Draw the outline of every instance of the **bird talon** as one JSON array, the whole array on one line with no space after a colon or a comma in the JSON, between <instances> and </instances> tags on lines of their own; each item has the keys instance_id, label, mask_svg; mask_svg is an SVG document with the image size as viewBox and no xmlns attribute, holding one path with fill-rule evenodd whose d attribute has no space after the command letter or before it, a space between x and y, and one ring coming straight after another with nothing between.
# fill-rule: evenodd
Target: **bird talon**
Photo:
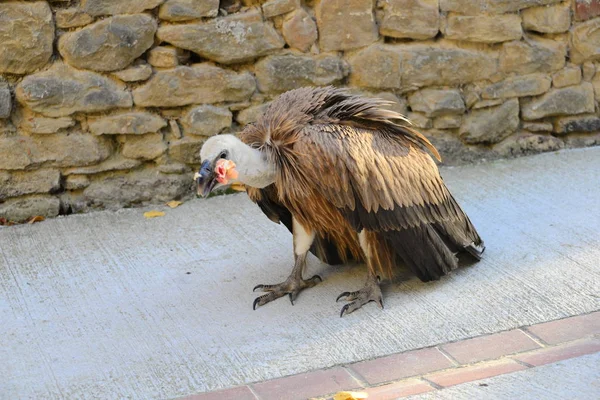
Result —
<instances>
[{"instance_id":1,"label":"bird talon","mask_svg":"<svg viewBox=\"0 0 600 400\"><path fill-rule=\"evenodd\" d=\"M320 275L313 275L315 276L311 277L311 280L313 280L317 278L318 278L320 282L324 282L323 281Z\"/></svg>"},{"instance_id":2,"label":"bird talon","mask_svg":"<svg viewBox=\"0 0 600 400\"><path fill-rule=\"evenodd\" d=\"M252 291L254 292L258 289L262 288L266 285L260 284L259 284L255 286Z\"/></svg>"},{"instance_id":3,"label":"bird talon","mask_svg":"<svg viewBox=\"0 0 600 400\"><path fill-rule=\"evenodd\" d=\"M349 296L351 293L346 291L346 292L341 293L336 299L336 304L340 299L340 298Z\"/></svg>"},{"instance_id":4,"label":"bird talon","mask_svg":"<svg viewBox=\"0 0 600 400\"><path fill-rule=\"evenodd\" d=\"M341 310L340 317L340 318L343 317L344 314L353 303L349 303L345 305L344 305Z\"/></svg>"},{"instance_id":5,"label":"bird talon","mask_svg":"<svg viewBox=\"0 0 600 400\"><path fill-rule=\"evenodd\" d=\"M256 298L253 303L253 310L256 310L257 303L259 302L262 296L260 296Z\"/></svg>"},{"instance_id":6,"label":"bird talon","mask_svg":"<svg viewBox=\"0 0 600 400\"><path fill-rule=\"evenodd\" d=\"M294 303L294 302L292 293L287 294L289 295L289 296L290 301L293 307Z\"/></svg>"}]
</instances>

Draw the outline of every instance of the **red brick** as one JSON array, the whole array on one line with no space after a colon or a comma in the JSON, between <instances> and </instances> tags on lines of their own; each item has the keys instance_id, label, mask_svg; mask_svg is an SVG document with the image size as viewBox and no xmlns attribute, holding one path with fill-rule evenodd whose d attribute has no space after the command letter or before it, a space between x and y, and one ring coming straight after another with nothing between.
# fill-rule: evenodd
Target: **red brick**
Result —
<instances>
[{"instance_id":1,"label":"red brick","mask_svg":"<svg viewBox=\"0 0 600 400\"><path fill-rule=\"evenodd\" d=\"M400 397L410 396L427 392L434 390L432 386L421 380L417 379L410 379L404 381L388 384L381 386L365 389L367 390L363 390L369 394L369 399L376 400L389 400L396 399Z\"/></svg>"},{"instance_id":2,"label":"red brick","mask_svg":"<svg viewBox=\"0 0 600 400\"><path fill-rule=\"evenodd\" d=\"M446 387L500 375L518 371L526 369L526 367L511 360L503 360L499 361L495 361L444 371L437 372L423 377L443 387Z\"/></svg>"},{"instance_id":3,"label":"red brick","mask_svg":"<svg viewBox=\"0 0 600 400\"><path fill-rule=\"evenodd\" d=\"M453 365L441 352L434 348L416 350L357 363L349 367L365 378L368 383L372 385L397 380L430 372L450 367Z\"/></svg>"},{"instance_id":4,"label":"red brick","mask_svg":"<svg viewBox=\"0 0 600 400\"><path fill-rule=\"evenodd\" d=\"M538 348L541 347L520 330L513 330L460 341L444 345L440 347L449 354L461 364L465 364L499 358L506 355Z\"/></svg>"},{"instance_id":5,"label":"red brick","mask_svg":"<svg viewBox=\"0 0 600 400\"><path fill-rule=\"evenodd\" d=\"M252 389L262 400L275 399L284 399L288 400L301 399L324 395L344 390L350 390L360 388L361 385L343 368L332 368L334 369L323 370L310 372L276 379L251 385Z\"/></svg>"},{"instance_id":6,"label":"red brick","mask_svg":"<svg viewBox=\"0 0 600 400\"><path fill-rule=\"evenodd\" d=\"M182 400L257 400L257 399L247 386L241 386L233 388L217 391L209 392L193 395L179 399Z\"/></svg>"},{"instance_id":7,"label":"red brick","mask_svg":"<svg viewBox=\"0 0 600 400\"><path fill-rule=\"evenodd\" d=\"M594 17L600 15L600 0L575 0L575 13L576 20L580 21L584 21Z\"/></svg>"},{"instance_id":8,"label":"red brick","mask_svg":"<svg viewBox=\"0 0 600 400\"><path fill-rule=\"evenodd\" d=\"M527 353L516 355L511 358L513 358L520 361L534 366L538 366L593 353L600 351L600 339L591 338L587 339L584 339L574 342L558 345Z\"/></svg>"},{"instance_id":9,"label":"red brick","mask_svg":"<svg viewBox=\"0 0 600 400\"><path fill-rule=\"evenodd\" d=\"M547 343L552 344L556 344L583 338L587 336L600 333L600 312L596 312L590 314L572 317L531 326L525 329Z\"/></svg>"}]
</instances>

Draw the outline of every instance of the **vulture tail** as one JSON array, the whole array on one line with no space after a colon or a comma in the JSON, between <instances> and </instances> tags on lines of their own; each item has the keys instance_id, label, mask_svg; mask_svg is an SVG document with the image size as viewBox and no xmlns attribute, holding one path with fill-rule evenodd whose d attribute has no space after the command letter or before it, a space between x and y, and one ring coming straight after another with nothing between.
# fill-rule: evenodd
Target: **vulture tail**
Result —
<instances>
[{"instance_id":1,"label":"vulture tail","mask_svg":"<svg viewBox=\"0 0 600 400\"><path fill-rule=\"evenodd\" d=\"M458 267L458 259L431 224L426 224L399 231L389 231L383 234L387 241L390 243L396 254L404 263L408 267L416 274L418 278L425 282L438 279Z\"/></svg>"},{"instance_id":2,"label":"vulture tail","mask_svg":"<svg viewBox=\"0 0 600 400\"><path fill-rule=\"evenodd\" d=\"M390 243L396 254L421 280L425 282L438 279L458 267L459 260L456 254L463 253L469 254L477 261L481 259L485 246L468 217L464 213L452 197L450 197L450 202L457 210L458 218L430 223L424 223L418 226L402 230L382 232L385 240Z\"/></svg>"}]
</instances>

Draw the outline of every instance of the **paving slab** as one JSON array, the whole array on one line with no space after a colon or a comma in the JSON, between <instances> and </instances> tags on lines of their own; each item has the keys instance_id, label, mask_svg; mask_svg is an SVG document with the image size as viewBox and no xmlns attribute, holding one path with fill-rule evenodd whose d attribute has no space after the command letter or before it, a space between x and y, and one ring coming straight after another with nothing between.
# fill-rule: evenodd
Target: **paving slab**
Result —
<instances>
[{"instance_id":1,"label":"paving slab","mask_svg":"<svg viewBox=\"0 0 600 400\"><path fill-rule=\"evenodd\" d=\"M320 273L325 282L301 293L293 307L285 297L252 311L253 287L260 283L275 283L287 278L293 263L291 236L285 227L271 223L244 194L189 201L177 208L153 207L167 212L163 218L145 219L142 214L149 208L74 215L35 224L0 228L0 398L169 398L208 391L315 370L600 310L600 177L600 147L441 170L445 180L488 245L482 262L427 285L414 278L384 285L385 308L382 312L374 303L341 319L335 299L339 293L361 287L367 275L363 265L327 267L310 256L308 274Z\"/></svg>"},{"instance_id":2,"label":"paving slab","mask_svg":"<svg viewBox=\"0 0 600 400\"><path fill-rule=\"evenodd\" d=\"M600 353L594 354L566 360L544 366L463 384L429 393L406 397L411 400L462 400L482 399L493 400L519 399L524 400L562 400L566 399L575 400L581 400L598 399L600 392Z\"/></svg>"}]
</instances>

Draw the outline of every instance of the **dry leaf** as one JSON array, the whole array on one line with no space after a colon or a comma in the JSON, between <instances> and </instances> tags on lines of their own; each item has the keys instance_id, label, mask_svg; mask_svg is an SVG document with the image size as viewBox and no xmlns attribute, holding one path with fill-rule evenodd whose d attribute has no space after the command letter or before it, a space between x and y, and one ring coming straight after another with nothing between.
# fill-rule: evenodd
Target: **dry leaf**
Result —
<instances>
[{"instance_id":1,"label":"dry leaf","mask_svg":"<svg viewBox=\"0 0 600 400\"><path fill-rule=\"evenodd\" d=\"M45 220L45 217L39 215L37 216L31 217L28 221L29 224L34 224L32 223L40 222Z\"/></svg>"},{"instance_id":2,"label":"dry leaf","mask_svg":"<svg viewBox=\"0 0 600 400\"><path fill-rule=\"evenodd\" d=\"M6 219L7 218L0 218L0 226L11 226L15 225L15 223Z\"/></svg>"},{"instance_id":3,"label":"dry leaf","mask_svg":"<svg viewBox=\"0 0 600 400\"><path fill-rule=\"evenodd\" d=\"M365 392L357 392L343 391L335 394L333 397L334 400L354 400L367 399L369 395Z\"/></svg>"},{"instance_id":4,"label":"dry leaf","mask_svg":"<svg viewBox=\"0 0 600 400\"><path fill-rule=\"evenodd\" d=\"M181 201L177 201L173 200L166 203L167 206L171 208L175 208L182 204L182 202Z\"/></svg>"},{"instance_id":5,"label":"dry leaf","mask_svg":"<svg viewBox=\"0 0 600 400\"><path fill-rule=\"evenodd\" d=\"M154 211L150 211L146 212L143 214L145 218L150 218L161 217L165 215L165 212L153 210Z\"/></svg>"}]
</instances>

